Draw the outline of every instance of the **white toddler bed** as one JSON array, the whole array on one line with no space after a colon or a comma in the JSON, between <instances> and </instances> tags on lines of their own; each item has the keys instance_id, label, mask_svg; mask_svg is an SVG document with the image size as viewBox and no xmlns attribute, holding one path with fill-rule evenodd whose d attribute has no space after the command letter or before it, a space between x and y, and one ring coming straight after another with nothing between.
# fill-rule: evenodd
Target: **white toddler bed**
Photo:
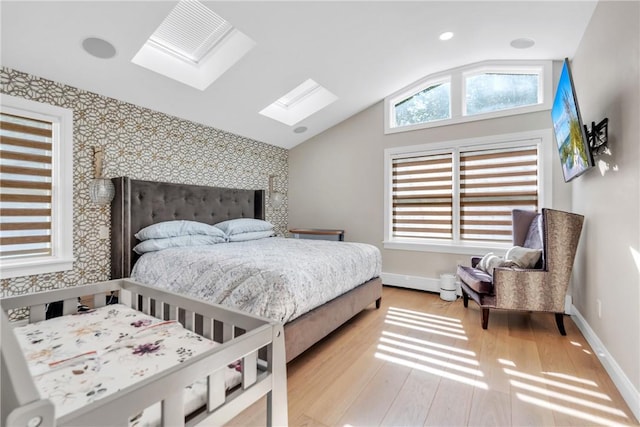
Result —
<instances>
[{"instance_id":1,"label":"white toddler bed","mask_svg":"<svg viewBox=\"0 0 640 427\"><path fill-rule=\"evenodd\" d=\"M267 425L287 425L287 394L283 328L279 323L123 279L83 286L2 299L1 360L1 398L0 424L10 426L40 426L63 425L88 426L191 425L222 425L262 397L267 396ZM45 320L46 303L64 300L63 318ZM96 309L86 314L77 314L77 298L92 296ZM29 308L29 321L9 322L6 311ZM106 298L116 291L122 304L105 306ZM262 348L267 360L259 359L258 352ZM201 399L205 404L193 413ZM137 365L126 365L134 358ZM105 327L105 318L113 328ZM231 384L236 378L238 385Z\"/></svg>"}]
</instances>

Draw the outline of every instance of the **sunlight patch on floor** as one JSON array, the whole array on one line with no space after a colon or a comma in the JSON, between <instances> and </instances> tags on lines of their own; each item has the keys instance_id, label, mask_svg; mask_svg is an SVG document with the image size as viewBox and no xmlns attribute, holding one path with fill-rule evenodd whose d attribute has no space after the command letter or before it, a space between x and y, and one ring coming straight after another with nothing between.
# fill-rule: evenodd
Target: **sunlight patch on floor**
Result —
<instances>
[{"instance_id":1,"label":"sunlight patch on floor","mask_svg":"<svg viewBox=\"0 0 640 427\"><path fill-rule=\"evenodd\" d=\"M393 307L389 307L384 322L391 327L401 327L400 333L387 330L382 331L375 355L378 359L432 374L486 390L488 390L488 385L478 379L484 377L484 373L478 369L479 365L475 352L450 344L460 341L469 341L460 320L453 318ZM437 340L449 343L448 345Z\"/></svg>"},{"instance_id":2,"label":"sunlight patch on floor","mask_svg":"<svg viewBox=\"0 0 640 427\"><path fill-rule=\"evenodd\" d=\"M413 325L409 324L405 322L400 322L392 320L385 320L384 323L391 325L400 326L409 329L422 332L449 337L466 341L469 339L467 337L462 335L449 333L442 331L430 328Z\"/></svg>"},{"instance_id":3,"label":"sunlight patch on floor","mask_svg":"<svg viewBox=\"0 0 640 427\"><path fill-rule=\"evenodd\" d=\"M408 351L381 344L378 345L378 350L393 354L395 355L404 356L408 358L418 360L418 361L461 372L469 375L483 377L484 375L481 371L464 366L431 357L421 355Z\"/></svg>"},{"instance_id":4,"label":"sunlight patch on floor","mask_svg":"<svg viewBox=\"0 0 640 427\"><path fill-rule=\"evenodd\" d=\"M462 323L460 319L442 316L411 310L401 308L393 307L389 307L389 312L400 312L418 316L428 319L437 319L445 321L451 323L456 323L460 324Z\"/></svg>"},{"instance_id":5,"label":"sunlight patch on floor","mask_svg":"<svg viewBox=\"0 0 640 427\"><path fill-rule=\"evenodd\" d=\"M516 393L517 398L524 402L529 403L558 412L566 414L576 418L582 419L587 421L590 423L595 423L610 426L623 426L624 424L617 423L609 419L590 414L571 408L557 404L541 399L535 398L535 397L520 393Z\"/></svg>"},{"instance_id":6,"label":"sunlight patch on floor","mask_svg":"<svg viewBox=\"0 0 640 427\"><path fill-rule=\"evenodd\" d=\"M604 400L611 401L611 398L605 394L573 385L554 380L552 380L506 368L503 371L508 375L513 376L518 378L543 384L548 386L552 386L577 393L586 395Z\"/></svg>"},{"instance_id":7,"label":"sunlight patch on floor","mask_svg":"<svg viewBox=\"0 0 640 427\"><path fill-rule=\"evenodd\" d=\"M516 388L525 390L549 397L555 400L560 400L594 409L614 415L624 417L626 418L626 414L622 411L616 408L614 408L581 398L576 397L537 386L515 380L510 380L510 384Z\"/></svg>"},{"instance_id":8,"label":"sunlight patch on floor","mask_svg":"<svg viewBox=\"0 0 640 427\"><path fill-rule=\"evenodd\" d=\"M544 376L545 375L572 381L575 382L580 383L594 387L595 387L599 386L594 381L576 377L574 376L562 373L554 372L542 372Z\"/></svg>"},{"instance_id":9,"label":"sunlight patch on floor","mask_svg":"<svg viewBox=\"0 0 640 427\"><path fill-rule=\"evenodd\" d=\"M477 360L463 357L445 352L443 351L426 348L422 346L408 343L388 338L383 336L379 339L381 343L389 344L404 348L422 353L431 355L438 356L451 360L476 366L480 365Z\"/></svg>"},{"instance_id":10,"label":"sunlight patch on floor","mask_svg":"<svg viewBox=\"0 0 640 427\"><path fill-rule=\"evenodd\" d=\"M484 382L438 369L434 368L430 366L408 360L402 358L396 357L381 353L375 353L375 357L380 359L418 370L436 375L486 390L488 390L488 385Z\"/></svg>"}]
</instances>

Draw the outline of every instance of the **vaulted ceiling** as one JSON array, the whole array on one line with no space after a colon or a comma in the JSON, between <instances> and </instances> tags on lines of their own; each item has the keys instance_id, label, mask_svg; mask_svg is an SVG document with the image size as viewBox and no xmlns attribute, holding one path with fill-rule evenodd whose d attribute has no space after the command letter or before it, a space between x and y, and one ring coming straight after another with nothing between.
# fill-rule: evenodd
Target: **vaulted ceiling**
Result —
<instances>
[{"instance_id":1,"label":"vaulted ceiling","mask_svg":"<svg viewBox=\"0 0 640 427\"><path fill-rule=\"evenodd\" d=\"M573 56L595 7L596 2L584 1L469 1L350 1L257 1L201 2L256 42L255 47L207 88L201 91L132 63L131 59L178 2L172 1L4 1L0 3L1 27L1 65L221 129L281 147L290 148L335 125L407 85L427 75L463 65L490 59L560 59ZM313 79L338 97L337 101L293 126L286 125L259 114L261 110L309 78ZM95 58L83 50L82 41L88 37L102 38L116 46L116 56L110 59ZM527 50L510 47L511 41L520 38L531 38L536 44ZM454 32L454 38L441 42L437 37L445 31ZM299 125L308 128L303 134L292 132Z\"/></svg>"}]
</instances>

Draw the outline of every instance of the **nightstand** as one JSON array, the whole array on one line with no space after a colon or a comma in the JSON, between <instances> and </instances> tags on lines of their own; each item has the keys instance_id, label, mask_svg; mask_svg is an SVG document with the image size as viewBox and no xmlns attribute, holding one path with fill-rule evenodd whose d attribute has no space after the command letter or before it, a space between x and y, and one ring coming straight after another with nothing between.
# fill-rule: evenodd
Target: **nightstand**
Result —
<instances>
[{"instance_id":1,"label":"nightstand","mask_svg":"<svg viewBox=\"0 0 640 427\"><path fill-rule=\"evenodd\" d=\"M290 233L292 233L294 238L306 239L327 240L344 241L344 230L332 229L314 229L298 228L294 228L289 230Z\"/></svg>"}]
</instances>

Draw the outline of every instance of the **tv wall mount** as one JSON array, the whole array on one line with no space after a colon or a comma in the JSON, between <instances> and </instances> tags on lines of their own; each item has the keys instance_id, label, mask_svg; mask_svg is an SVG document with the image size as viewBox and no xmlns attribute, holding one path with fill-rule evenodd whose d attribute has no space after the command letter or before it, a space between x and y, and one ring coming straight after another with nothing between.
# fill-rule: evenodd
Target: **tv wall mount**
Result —
<instances>
[{"instance_id":1,"label":"tv wall mount","mask_svg":"<svg viewBox=\"0 0 640 427\"><path fill-rule=\"evenodd\" d=\"M603 120L598 123L592 122L591 129L589 129L585 124L584 126L588 141L591 152L594 156L598 156L603 154L608 151L608 118L604 118Z\"/></svg>"}]
</instances>

